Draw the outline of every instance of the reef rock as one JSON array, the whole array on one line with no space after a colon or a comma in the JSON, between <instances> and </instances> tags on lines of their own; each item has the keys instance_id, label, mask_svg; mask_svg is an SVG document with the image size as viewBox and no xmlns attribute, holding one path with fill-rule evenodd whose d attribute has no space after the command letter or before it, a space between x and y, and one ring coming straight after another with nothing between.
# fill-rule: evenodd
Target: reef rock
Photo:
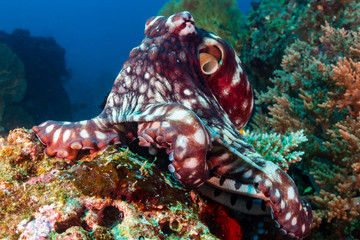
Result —
<instances>
[{"instance_id":1,"label":"reef rock","mask_svg":"<svg viewBox=\"0 0 360 240\"><path fill-rule=\"evenodd\" d=\"M0 239L140 239L217 239L200 220L198 198L197 193L186 191L176 183L172 181L153 164L125 149L110 147L103 151L96 154L83 156L77 163L47 157L43 153L43 147L35 138L34 132L23 129L17 129L11 131L7 139L0 138Z\"/></svg>"}]
</instances>

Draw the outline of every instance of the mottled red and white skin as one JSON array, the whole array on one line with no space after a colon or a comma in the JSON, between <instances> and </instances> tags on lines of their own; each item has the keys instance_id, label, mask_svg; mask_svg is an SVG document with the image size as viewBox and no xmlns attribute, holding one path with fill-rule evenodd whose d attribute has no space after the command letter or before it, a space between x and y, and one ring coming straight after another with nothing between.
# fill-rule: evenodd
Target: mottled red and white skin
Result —
<instances>
[{"instance_id":1,"label":"mottled red and white skin","mask_svg":"<svg viewBox=\"0 0 360 240\"><path fill-rule=\"evenodd\" d=\"M86 149L95 152L103 149L112 144L127 144L138 137L140 146L149 146L166 149L170 162L168 169L181 184L190 189L197 188L215 199L226 201L228 206L236 206L236 195L251 194L264 200L270 208L273 217L282 232L300 239L309 233L312 223L312 213L310 205L300 198L297 188L291 178L277 166L261 157L250 144L246 142L238 130L246 124L250 117L253 104L253 93L240 61L233 49L222 39L209 32L195 27L193 17L187 12L182 12L167 18L162 16L150 18L145 25L145 38L140 45L132 50L128 59L117 77L104 109L100 115L90 120L75 122L65 122L47 121L33 128L38 137L46 147L46 153L51 156L72 160L76 158L79 151ZM200 56L212 57L212 66L207 66L206 60L200 60ZM217 189L213 194L209 187Z\"/></svg>"}]
</instances>

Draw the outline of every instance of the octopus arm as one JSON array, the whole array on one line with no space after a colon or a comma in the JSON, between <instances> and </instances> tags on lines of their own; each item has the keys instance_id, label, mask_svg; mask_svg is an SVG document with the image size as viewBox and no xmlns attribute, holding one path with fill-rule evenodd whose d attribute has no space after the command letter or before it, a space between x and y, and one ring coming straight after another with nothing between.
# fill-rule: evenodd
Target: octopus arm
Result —
<instances>
[{"instance_id":1,"label":"octopus arm","mask_svg":"<svg viewBox=\"0 0 360 240\"><path fill-rule=\"evenodd\" d=\"M312 211L309 203L302 199L292 179L274 163L267 161L253 149L241 144L241 138L229 142L230 136L227 142L222 139L226 144L220 144L215 142L213 148L208 155L207 161L210 168L219 178L218 182L210 179L207 183L227 193L253 196L265 200L271 211L272 217L280 228L282 232L296 238L303 238L310 232L312 224ZM244 186L249 186L253 186L247 194ZM224 204L232 207L228 202ZM257 193L254 195L254 188Z\"/></svg>"},{"instance_id":2,"label":"octopus arm","mask_svg":"<svg viewBox=\"0 0 360 240\"><path fill-rule=\"evenodd\" d=\"M200 192L209 198L221 203L226 206L236 211L247 214L252 215L270 215L270 208L266 206L266 200L262 194L256 191L255 187L251 184L234 183L234 181L230 179L220 178L216 176L212 176L202 185L198 188L196 190ZM236 191L229 191L228 184L240 186Z\"/></svg>"},{"instance_id":3,"label":"octopus arm","mask_svg":"<svg viewBox=\"0 0 360 240\"><path fill-rule=\"evenodd\" d=\"M130 123L116 124L109 127L109 120L99 117L97 117L90 120L77 122L46 121L38 126L34 126L33 130L42 143L46 146L45 153L50 156L54 156L68 160L74 160L80 150L89 150L93 153L103 149L112 144L125 144L129 141L134 139L132 132L134 132L133 127Z\"/></svg>"},{"instance_id":4,"label":"octopus arm","mask_svg":"<svg viewBox=\"0 0 360 240\"><path fill-rule=\"evenodd\" d=\"M171 162L168 166L169 170L179 182L180 182L187 188L196 188L205 182L209 175L209 170L206 161L206 157L210 144L210 139L209 134L199 118L189 109L182 105L174 103L156 104L148 106L140 115L135 115L131 117L132 121L138 122L138 132L139 144L142 146L148 146L152 145L158 148L166 148L169 158Z\"/></svg>"}]
</instances>

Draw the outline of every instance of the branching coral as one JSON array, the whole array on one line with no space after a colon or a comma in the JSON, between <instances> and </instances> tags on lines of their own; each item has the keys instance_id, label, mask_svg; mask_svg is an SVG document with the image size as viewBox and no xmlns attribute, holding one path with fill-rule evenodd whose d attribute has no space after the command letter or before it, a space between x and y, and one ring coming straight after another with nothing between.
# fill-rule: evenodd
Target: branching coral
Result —
<instances>
[{"instance_id":1,"label":"branching coral","mask_svg":"<svg viewBox=\"0 0 360 240\"><path fill-rule=\"evenodd\" d=\"M284 170L287 171L290 164L300 161L301 157L304 153L303 151L293 151L297 146L303 142L308 141L302 130L292 133L288 133L287 135L283 135L276 133L267 133L251 132L247 129L243 134L247 141L254 145L255 149L266 159L275 163Z\"/></svg>"},{"instance_id":2,"label":"branching coral","mask_svg":"<svg viewBox=\"0 0 360 240\"><path fill-rule=\"evenodd\" d=\"M279 69L282 57L287 46L293 43L297 40L305 41L314 46L319 45L321 34L321 26L328 22L334 27L339 28L356 31L358 25L353 23L360 23L359 1L329 1L315 0L307 1L285 0L272 1L270 0L262 0L248 13L246 21L246 29L244 34L241 35L246 38L241 42L245 43L240 51L242 54L242 60L249 74L250 78L256 86L255 89L264 90L271 85L267 80L272 75L274 70Z\"/></svg>"},{"instance_id":3,"label":"branching coral","mask_svg":"<svg viewBox=\"0 0 360 240\"><path fill-rule=\"evenodd\" d=\"M258 130L267 124L266 128L282 134L297 130L303 129L309 141L303 144L302 148L305 153L303 167L307 173L315 178L317 186L311 186L315 189L321 188L308 197L314 208L314 228L318 228L314 235L315 239L322 239L338 237L343 238L355 234L353 228L358 223L354 220L360 216L359 193L360 167L360 91L360 66L359 43L360 31L353 31L335 28L326 23L322 28L320 42L315 45L311 39L304 41L296 40L294 44L287 47L281 64L282 70L275 71L274 76L270 80L274 87L268 88L267 92L257 92L257 104L262 106L264 111L266 106L269 111L257 113L254 124Z\"/></svg>"}]
</instances>

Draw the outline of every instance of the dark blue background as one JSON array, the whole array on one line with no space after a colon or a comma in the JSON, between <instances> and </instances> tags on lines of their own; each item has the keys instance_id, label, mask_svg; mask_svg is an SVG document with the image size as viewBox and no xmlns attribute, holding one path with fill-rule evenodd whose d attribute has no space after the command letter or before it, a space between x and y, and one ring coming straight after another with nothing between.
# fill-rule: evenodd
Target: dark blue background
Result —
<instances>
[{"instance_id":1,"label":"dark blue background","mask_svg":"<svg viewBox=\"0 0 360 240\"><path fill-rule=\"evenodd\" d=\"M49 36L54 37L58 44L66 49L66 57L67 67L72 70L72 77L65 85L73 104L87 104L86 108L73 113L74 120L79 120L93 117L100 112L100 106L105 96L110 90L114 80L132 48L139 45L144 36L144 24L149 17L156 15L167 0L134 0L126 1L104 0L6 0L0 0L0 29L10 33L17 28L29 29L32 36ZM250 7L250 0L238 0L238 5L241 10L246 13Z\"/></svg>"}]
</instances>

